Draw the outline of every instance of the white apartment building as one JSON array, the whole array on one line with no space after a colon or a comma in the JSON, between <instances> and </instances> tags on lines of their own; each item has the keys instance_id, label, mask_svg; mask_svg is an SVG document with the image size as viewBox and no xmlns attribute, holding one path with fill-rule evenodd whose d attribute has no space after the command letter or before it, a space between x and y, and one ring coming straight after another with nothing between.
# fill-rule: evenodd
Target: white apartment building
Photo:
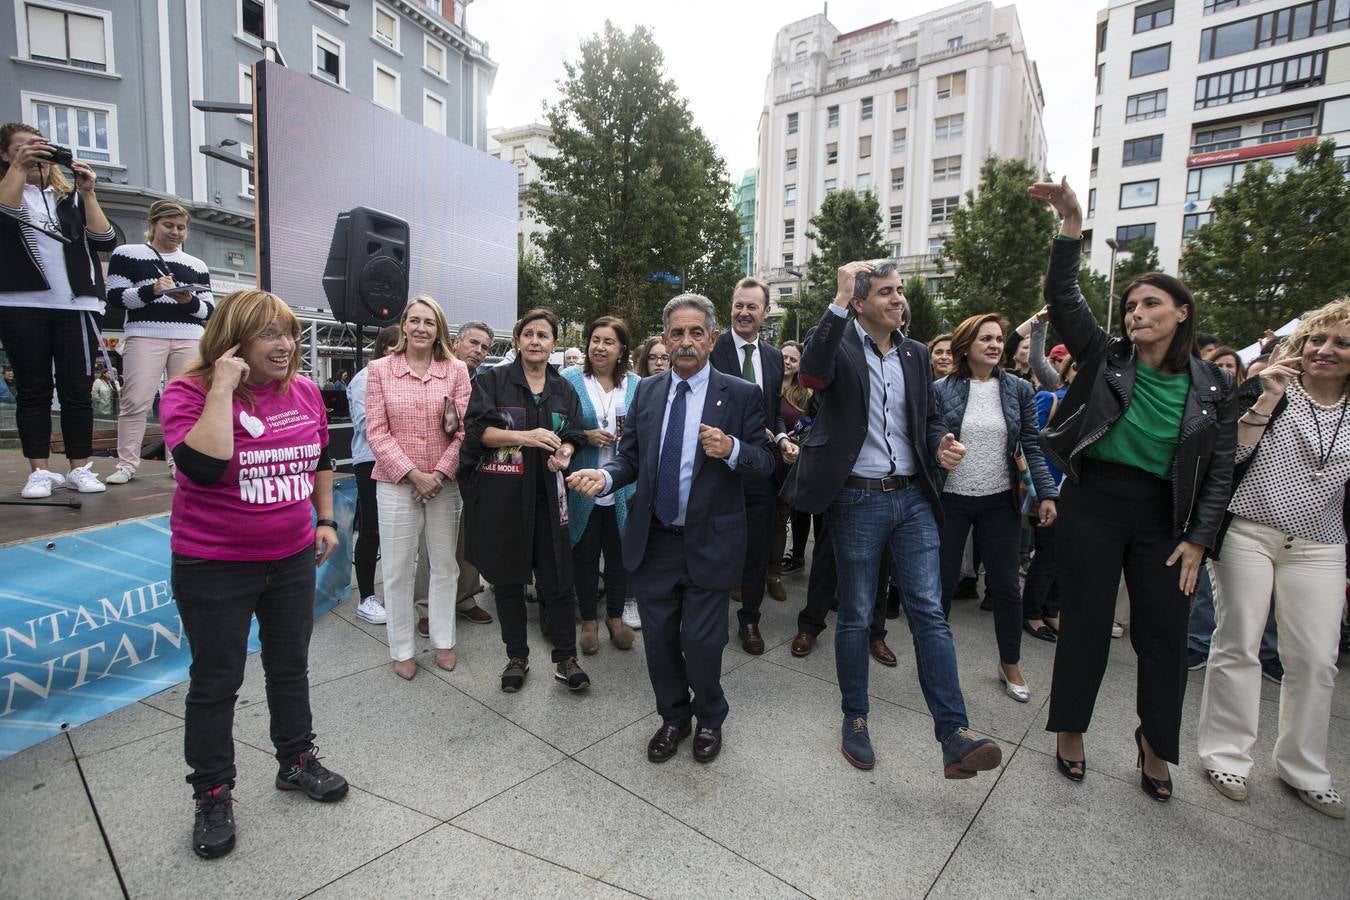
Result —
<instances>
[{"instance_id":1,"label":"white apartment building","mask_svg":"<svg viewBox=\"0 0 1350 900\"><path fill-rule=\"evenodd\" d=\"M815 245L807 236L810 221L829 192L845 188L872 192L878 198L886 236L906 272L937 273L933 264L964 191L976 188L981 164L988 155L1023 159L1039 172L1045 169L1047 149L1042 121L1043 97L1035 63L1027 56L1015 7L968 1L904 21L888 20L843 34L822 14L789 24L777 32L760 123L754 257L759 276L769 282L773 299L792 294Z\"/></svg>"},{"instance_id":2,"label":"white apartment building","mask_svg":"<svg viewBox=\"0 0 1350 900\"><path fill-rule=\"evenodd\" d=\"M1185 242L1195 228L1213 218L1209 200L1239 178L1247 162L1267 158L1278 168L1292 166L1297 146L1331 136L1350 152L1350 0L1295 2L1288 0L1113 0L1099 13L1096 35L1097 106L1094 113L1091 179L1084 197L1092 267L1103 273L1111 269L1111 239L1121 248L1142 234L1153 238L1164 270L1176 274Z\"/></svg>"},{"instance_id":3,"label":"white apartment building","mask_svg":"<svg viewBox=\"0 0 1350 900\"><path fill-rule=\"evenodd\" d=\"M532 157L551 158L556 155L551 129L541 123L530 123L522 126L492 128L487 130L487 150L493 157L514 163L518 171L518 251L522 256L532 252L542 252L541 239L547 228L534 217L526 196L527 189L541 178L539 167Z\"/></svg>"}]
</instances>

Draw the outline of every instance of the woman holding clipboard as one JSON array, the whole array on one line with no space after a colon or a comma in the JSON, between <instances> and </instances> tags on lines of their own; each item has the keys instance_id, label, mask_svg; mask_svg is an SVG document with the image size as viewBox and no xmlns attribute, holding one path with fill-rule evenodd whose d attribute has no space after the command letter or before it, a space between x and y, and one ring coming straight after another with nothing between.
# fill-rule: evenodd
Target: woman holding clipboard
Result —
<instances>
[{"instance_id":1,"label":"woman holding clipboard","mask_svg":"<svg viewBox=\"0 0 1350 900\"><path fill-rule=\"evenodd\" d=\"M152 204L147 215L146 242L119 246L109 260L107 303L126 310L123 386L118 421L118 464L104 482L115 485L125 484L134 477L139 467L147 415L164 373L171 379L183 373L197 354L205 323L215 306L206 263L182 250L189 228L189 211L176 200L160 200Z\"/></svg>"}]
</instances>

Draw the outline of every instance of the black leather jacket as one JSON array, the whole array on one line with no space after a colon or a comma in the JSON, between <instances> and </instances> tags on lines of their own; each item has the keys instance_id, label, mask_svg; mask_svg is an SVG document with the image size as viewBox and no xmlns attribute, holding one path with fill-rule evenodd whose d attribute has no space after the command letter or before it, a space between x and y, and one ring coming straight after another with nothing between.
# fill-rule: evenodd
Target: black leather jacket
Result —
<instances>
[{"instance_id":1,"label":"black leather jacket","mask_svg":"<svg viewBox=\"0 0 1350 900\"><path fill-rule=\"evenodd\" d=\"M1044 289L1052 324L1078 364L1078 374L1053 417L1041 434L1043 448L1071 481L1080 482L1082 451L1103 437L1128 408L1134 388L1136 358L1134 346L1128 340L1109 336L1101 329L1079 290L1078 275L1081 253L1079 241L1055 240ZM1230 499L1236 444L1237 394L1229 376L1212 363L1190 357L1190 386L1184 408L1178 444L1172 462L1173 532L1176 537L1213 549Z\"/></svg>"}]
</instances>

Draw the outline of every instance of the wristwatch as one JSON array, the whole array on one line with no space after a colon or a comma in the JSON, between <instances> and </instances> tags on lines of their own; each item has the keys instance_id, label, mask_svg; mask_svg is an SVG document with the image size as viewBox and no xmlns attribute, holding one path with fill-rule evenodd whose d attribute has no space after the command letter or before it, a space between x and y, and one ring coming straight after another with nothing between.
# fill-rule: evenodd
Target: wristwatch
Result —
<instances>
[{"instance_id":1,"label":"wristwatch","mask_svg":"<svg viewBox=\"0 0 1350 900\"><path fill-rule=\"evenodd\" d=\"M337 531L338 527L338 524L334 519L320 518L315 523L316 527L325 526L330 527Z\"/></svg>"}]
</instances>

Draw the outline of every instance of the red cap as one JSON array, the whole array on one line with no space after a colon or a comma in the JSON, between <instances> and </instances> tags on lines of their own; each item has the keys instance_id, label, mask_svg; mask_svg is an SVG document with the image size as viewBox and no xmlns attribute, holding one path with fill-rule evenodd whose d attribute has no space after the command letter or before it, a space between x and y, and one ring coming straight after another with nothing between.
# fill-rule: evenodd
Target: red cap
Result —
<instances>
[{"instance_id":1,"label":"red cap","mask_svg":"<svg viewBox=\"0 0 1350 900\"><path fill-rule=\"evenodd\" d=\"M1051 361L1058 362L1062 360L1070 355L1067 346L1061 343L1053 347L1049 352L1048 357Z\"/></svg>"}]
</instances>

